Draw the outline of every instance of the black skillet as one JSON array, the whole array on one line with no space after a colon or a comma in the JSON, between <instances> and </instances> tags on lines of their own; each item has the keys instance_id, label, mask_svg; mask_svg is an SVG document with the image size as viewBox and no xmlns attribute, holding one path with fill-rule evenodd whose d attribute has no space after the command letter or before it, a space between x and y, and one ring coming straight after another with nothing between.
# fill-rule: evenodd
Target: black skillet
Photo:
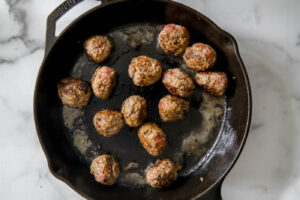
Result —
<instances>
[{"instance_id":1,"label":"black skillet","mask_svg":"<svg viewBox=\"0 0 300 200\"><path fill-rule=\"evenodd\" d=\"M70 25L64 31L58 38L54 36L56 20L81 0L67 0L51 13L48 18L45 56L37 79L34 98L34 112L37 132L41 144L47 158L50 171L54 176L63 181L80 194L89 199L169 199L221 199L220 191L223 180L236 161L246 141L251 118L251 91L246 71L238 51L237 43L231 35L222 30L206 17L194 10L181 4L166 0L102 0L102 4L82 15ZM89 165L94 155L90 154L82 156L74 146L70 138L72 133L64 124L62 114L63 107L57 95L56 86L59 80L72 74L89 81L97 65L88 59L83 50L82 43L88 37L94 34L106 34L126 28L145 24L158 30L162 24L174 23L186 26L191 34L191 41L208 43L216 49L218 57L214 70L225 71L229 78L229 84L225 96L224 116L222 124L216 131L216 136L211 146L199 160L190 160L186 158L185 167L192 165L193 173L180 173L180 177L171 187L161 190L152 189L148 186L135 187L118 184L108 187L95 182L89 172ZM114 155L122 165L131 161L138 161L141 168L145 168L149 163L154 162L156 158L149 156L140 145L136 136L135 129L124 128L120 134L108 139L98 135L93 128L91 121L92 116L99 110L103 108L119 109L123 100L133 94L139 94L146 97L148 101L148 121L154 121L160 124L167 134L170 147L160 158L168 157L177 144L179 135L188 131L201 122L202 116L196 110L201 105L202 93L198 91L189 99L192 103L191 110L186 119L181 122L166 124L160 122L157 112L157 103L160 97L168 93L160 82L150 87L138 88L133 85L127 74L127 67L132 57L143 54L157 58L162 64L164 69L181 65L180 59L168 56L156 49L155 41L150 44L140 46L138 44L133 47L112 37L115 48L111 57L104 64L113 66L118 72L118 87L109 101L102 101L93 97L89 105L83 109L84 113L83 122L90 138L93 143L102 145L102 149L96 150L98 154L107 153ZM85 70L76 72L76 67Z\"/></svg>"}]
</instances>

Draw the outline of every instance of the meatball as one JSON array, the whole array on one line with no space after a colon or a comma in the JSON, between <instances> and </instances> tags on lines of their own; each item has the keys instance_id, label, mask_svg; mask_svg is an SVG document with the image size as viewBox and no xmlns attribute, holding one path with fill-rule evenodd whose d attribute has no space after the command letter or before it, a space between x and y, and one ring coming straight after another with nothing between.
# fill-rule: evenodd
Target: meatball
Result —
<instances>
[{"instance_id":1,"label":"meatball","mask_svg":"<svg viewBox=\"0 0 300 200\"><path fill-rule=\"evenodd\" d=\"M140 141L143 146L147 151L147 152L153 156L158 156L163 153L164 150L166 145L167 145L166 136L162 129L156 124L154 123L146 123L139 128L138 132L138 136Z\"/></svg>"},{"instance_id":2,"label":"meatball","mask_svg":"<svg viewBox=\"0 0 300 200\"><path fill-rule=\"evenodd\" d=\"M87 105L90 99L92 93L89 85L88 82L75 78L71 77L69 77L62 79L57 85L58 90L58 94L63 104L69 105L69 106L77 108L82 108L82 107Z\"/></svg>"},{"instance_id":3,"label":"meatball","mask_svg":"<svg viewBox=\"0 0 300 200\"><path fill-rule=\"evenodd\" d=\"M159 113L162 120L166 122L180 120L184 118L184 114L189 110L189 102L180 98L170 95L168 95L160 99L158 106L159 108Z\"/></svg>"},{"instance_id":4,"label":"meatball","mask_svg":"<svg viewBox=\"0 0 300 200\"><path fill-rule=\"evenodd\" d=\"M90 173L94 175L95 180L100 183L106 185L113 185L116 181L118 178L120 173L120 169L118 164L115 160L113 156L109 155L101 155L94 159L90 167Z\"/></svg>"},{"instance_id":5,"label":"meatball","mask_svg":"<svg viewBox=\"0 0 300 200\"><path fill-rule=\"evenodd\" d=\"M103 110L96 113L93 120L96 130L102 135L106 137L110 137L118 133L123 127L125 123L122 115L121 112L111 110L105 109L107 110Z\"/></svg>"},{"instance_id":6,"label":"meatball","mask_svg":"<svg viewBox=\"0 0 300 200\"><path fill-rule=\"evenodd\" d=\"M166 72L165 70L162 81L164 85L171 94L182 97L186 97L190 95L193 91L195 87L194 83L191 77L185 72L180 68L176 68L172 69L168 69Z\"/></svg>"},{"instance_id":7,"label":"meatball","mask_svg":"<svg viewBox=\"0 0 300 200\"><path fill-rule=\"evenodd\" d=\"M131 127L137 127L141 125L144 121L147 115L147 104L146 100L142 97L137 95L134 95L129 97L123 102L121 112L122 113L126 123Z\"/></svg>"},{"instance_id":8,"label":"meatball","mask_svg":"<svg viewBox=\"0 0 300 200\"><path fill-rule=\"evenodd\" d=\"M160 47L162 48L165 53L170 54L176 56L183 52L185 50L189 43L190 35L188 31L184 26L173 24L167 24L159 34L158 39Z\"/></svg>"},{"instance_id":9,"label":"meatball","mask_svg":"<svg viewBox=\"0 0 300 200\"><path fill-rule=\"evenodd\" d=\"M224 93L226 89L228 82L227 75L223 72L198 72L195 77L196 81L197 84L205 91L215 96L222 96Z\"/></svg>"},{"instance_id":10,"label":"meatball","mask_svg":"<svg viewBox=\"0 0 300 200\"><path fill-rule=\"evenodd\" d=\"M103 62L105 60L109 57L111 53L112 45L108 37L101 35L96 35L88 38L84 43L84 48L87 54L91 59L97 63Z\"/></svg>"},{"instance_id":11,"label":"meatball","mask_svg":"<svg viewBox=\"0 0 300 200\"><path fill-rule=\"evenodd\" d=\"M183 58L186 65L190 68L196 71L203 71L213 66L216 60L216 55L217 57L215 50L210 46L206 44L201 43L197 43L192 46L187 48L184 54Z\"/></svg>"},{"instance_id":12,"label":"meatball","mask_svg":"<svg viewBox=\"0 0 300 200\"><path fill-rule=\"evenodd\" d=\"M94 94L99 98L103 99L107 99L109 97L113 90L116 86L116 81L117 77L116 72L115 70L109 67L105 66L101 67L98 67L94 73L91 80L91 83Z\"/></svg>"},{"instance_id":13,"label":"meatball","mask_svg":"<svg viewBox=\"0 0 300 200\"><path fill-rule=\"evenodd\" d=\"M161 188L169 186L171 183L177 179L177 172L176 165L169 159L163 159L165 160L160 160L156 162L156 163L146 170L146 181L154 188Z\"/></svg>"},{"instance_id":14,"label":"meatball","mask_svg":"<svg viewBox=\"0 0 300 200\"><path fill-rule=\"evenodd\" d=\"M133 58L129 66L128 71L129 77L132 78L135 85L143 87L144 86L148 86L153 84L156 82L161 78L162 70L161 64L155 59L147 56L141 56Z\"/></svg>"}]
</instances>

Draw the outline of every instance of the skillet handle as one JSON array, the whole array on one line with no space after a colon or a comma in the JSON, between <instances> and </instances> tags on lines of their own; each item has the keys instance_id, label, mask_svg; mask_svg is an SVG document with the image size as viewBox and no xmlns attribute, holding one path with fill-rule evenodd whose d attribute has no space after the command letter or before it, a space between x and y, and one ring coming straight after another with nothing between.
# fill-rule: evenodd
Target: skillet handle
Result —
<instances>
[{"instance_id":1,"label":"skillet handle","mask_svg":"<svg viewBox=\"0 0 300 200\"><path fill-rule=\"evenodd\" d=\"M45 54L47 54L50 49L52 45L55 41L57 37L55 35L55 31L56 21L62 16L66 13L72 8L80 2L84 0L66 0L61 4L53 11L50 14L47 19L46 39L45 48ZM103 5L113 0L102 0L101 3Z\"/></svg>"},{"instance_id":2,"label":"skillet handle","mask_svg":"<svg viewBox=\"0 0 300 200\"><path fill-rule=\"evenodd\" d=\"M202 196L196 199L199 200L222 200L221 191L222 184L224 180L224 179L220 181L214 186L206 193Z\"/></svg>"},{"instance_id":3,"label":"skillet handle","mask_svg":"<svg viewBox=\"0 0 300 200\"><path fill-rule=\"evenodd\" d=\"M46 38L45 49L45 54L47 54L50 48L55 41L56 40L55 31L56 21L69 10L77 4L83 0L66 0L61 4L53 11L51 13L48 17L47 20Z\"/></svg>"}]
</instances>

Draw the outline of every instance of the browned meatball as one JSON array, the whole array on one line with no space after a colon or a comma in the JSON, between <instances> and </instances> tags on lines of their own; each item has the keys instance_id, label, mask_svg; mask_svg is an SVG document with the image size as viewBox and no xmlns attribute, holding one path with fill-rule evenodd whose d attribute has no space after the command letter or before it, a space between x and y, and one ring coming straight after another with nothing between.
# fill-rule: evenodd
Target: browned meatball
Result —
<instances>
[{"instance_id":1,"label":"browned meatball","mask_svg":"<svg viewBox=\"0 0 300 200\"><path fill-rule=\"evenodd\" d=\"M137 95L134 95L129 97L123 102L122 107L121 113L122 113L126 123L129 125L127 126L136 127L137 127L141 125L144 121L147 115L147 104L146 100L142 97Z\"/></svg>"},{"instance_id":2,"label":"browned meatball","mask_svg":"<svg viewBox=\"0 0 300 200\"><path fill-rule=\"evenodd\" d=\"M166 122L180 120L184 118L184 114L189 110L189 102L180 98L170 95L168 95L160 99L158 106L159 108L159 113L162 120Z\"/></svg>"},{"instance_id":3,"label":"browned meatball","mask_svg":"<svg viewBox=\"0 0 300 200\"><path fill-rule=\"evenodd\" d=\"M159 34L158 39L159 43L161 47L164 51L166 53L176 56L183 52L185 50L189 43L190 35L188 31L184 26L173 24L167 24Z\"/></svg>"},{"instance_id":4,"label":"browned meatball","mask_svg":"<svg viewBox=\"0 0 300 200\"><path fill-rule=\"evenodd\" d=\"M227 76L224 72L198 72L195 77L196 81L196 82L199 86L203 88L203 90L215 96L222 96L224 93L226 89L228 81Z\"/></svg>"},{"instance_id":5,"label":"browned meatball","mask_svg":"<svg viewBox=\"0 0 300 200\"><path fill-rule=\"evenodd\" d=\"M129 77L132 78L135 85L143 87L144 86L148 86L153 84L156 82L161 78L162 70L161 64L155 59L147 56L141 56L133 58L129 66L128 71Z\"/></svg>"},{"instance_id":6,"label":"browned meatball","mask_svg":"<svg viewBox=\"0 0 300 200\"><path fill-rule=\"evenodd\" d=\"M94 159L90 167L90 173L94 175L95 180L100 183L106 185L113 185L119 177L120 171L118 163L116 162L113 156L107 155L101 155Z\"/></svg>"},{"instance_id":7,"label":"browned meatball","mask_svg":"<svg viewBox=\"0 0 300 200\"><path fill-rule=\"evenodd\" d=\"M107 110L103 110L96 113L93 120L96 130L101 134L106 137L110 137L118 133L123 127L125 123L122 115L121 112L111 110L105 109Z\"/></svg>"},{"instance_id":8,"label":"browned meatball","mask_svg":"<svg viewBox=\"0 0 300 200\"><path fill-rule=\"evenodd\" d=\"M192 46L187 48L184 54L183 58L186 65L190 68L196 71L203 71L213 66L216 60L216 55L217 57L215 50L210 46L206 44L201 43L197 43Z\"/></svg>"},{"instance_id":9,"label":"browned meatball","mask_svg":"<svg viewBox=\"0 0 300 200\"><path fill-rule=\"evenodd\" d=\"M177 172L176 165L169 159L165 159L163 160L157 161L155 164L146 170L146 181L154 188L161 188L169 186L171 183L177 179Z\"/></svg>"},{"instance_id":10,"label":"browned meatball","mask_svg":"<svg viewBox=\"0 0 300 200\"><path fill-rule=\"evenodd\" d=\"M190 95L193 91L195 87L194 83L191 77L185 72L180 68L176 68L172 69L168 69L166 72L165 70L162 81L164 85L171 94L182 97L186 97Z\"/></svg>"},{"instance_id":11,"label":"browned meatball","mask_svg":"<svg viewBox=\"0 0 300 200\"><path fill-rule=\"evenodd\" d=\"M156 124L154 123L146 123L139 128L138 132L138 136L140 141L143 146L147 151L147 152L153 156L158 156L163 153L164 150L166 145L167 145L166 136L162 129Z\"/></svg>"},{"instance_id":12,"label":"browned meatball","mask_svg":"<svg viewBox=\"0 0 300 200\"><path fill-rule=\"evenodd\" d=\"M117 77L116 72L115 70L109 67L105 66L101 67L98 67L95 71L93 75L91 80L92 88L94 93L97 97L102 99L106 99L109 97L116 85L116 81Z\"/></svg>"},{"instance_id":13,"label":"browned meatball","mask_svg":"<svg viewBox=\"0 0 300 200\"><path fill-rule=\"evenodd\" d=\"M58 90L58 94L63 104L69 105L69 106L77 108L82 108L82 107L87 105L90 99L91 93L92 95L91 89L88 83L88 82L75 78L71 77L68 77L63 79L57 84Z\"/></svg>"},{"instance_id":14,"label":"browned meatball","mask_svg":"<svg viewBox=\"0 0 300 200\"><path fill-rule=\"evenodd\" d=\"M84 43L84 48L87 54L91 59L97 63L103 62L105 60L110 56L112 45L108 37L101 35L96 35L88 38Z\"/></svg>"}]
</instances>

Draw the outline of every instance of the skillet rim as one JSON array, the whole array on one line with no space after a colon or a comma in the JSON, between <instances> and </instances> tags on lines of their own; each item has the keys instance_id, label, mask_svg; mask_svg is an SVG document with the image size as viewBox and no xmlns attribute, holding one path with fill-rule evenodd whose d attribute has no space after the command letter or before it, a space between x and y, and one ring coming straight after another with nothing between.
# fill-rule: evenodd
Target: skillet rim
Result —
<instances>
[{"instance_id":1,"label":"skillet rim","mask_svg":"<svg viewBox=\"0 0 300 200\"><path fill-rule=\"evenodd\" d=\"M252 111L252 96L250 83L248 75L240 54L238 48L237 42L233 36L229 33L221 28L211 20L207 17L198 11L192 8L181 3L169 0L151 0L154 1L169 4L181 7L185 9L189 12L198 16L209 24L215 29L222 33L223 35L228 37L233 45L233 49L232 50L241 68L242 73L246 88L245 94L247 94L248 105L247 110L247 121L245 125L245 130L236 154L230 163L228 168L222 172L214 183L210 185L207 189L192 198L199 198L214 188L216 188L221 191L221 187L224 180L227 175L231 170L237 161L245 145L248 136L251 123ZM113 4L117 4L121 2L138 1L144 1L142 0L112 0L110 1L106 1L82 14L75 19L68 25L64 29L57 37L55 37L54 41L49 47L48 51L45 50L45 52L42 63L40 67L36 78L33 101L33 109L35 126L39 141L46 157L48 168L52 175L66 184L76 192L85 198L90 199L91 197L78 190L65 178L60 175L54 171L50 157L48 152L40 135L40 126L37 121L37 93L39 87L40 77L45 64L46 59L53 49L56 44L60 39L71 27L76 26L77 22L81 21L84 17L97 10ZM46 29L46 33L50 30Z\"/></svg>"}]
</instances>

